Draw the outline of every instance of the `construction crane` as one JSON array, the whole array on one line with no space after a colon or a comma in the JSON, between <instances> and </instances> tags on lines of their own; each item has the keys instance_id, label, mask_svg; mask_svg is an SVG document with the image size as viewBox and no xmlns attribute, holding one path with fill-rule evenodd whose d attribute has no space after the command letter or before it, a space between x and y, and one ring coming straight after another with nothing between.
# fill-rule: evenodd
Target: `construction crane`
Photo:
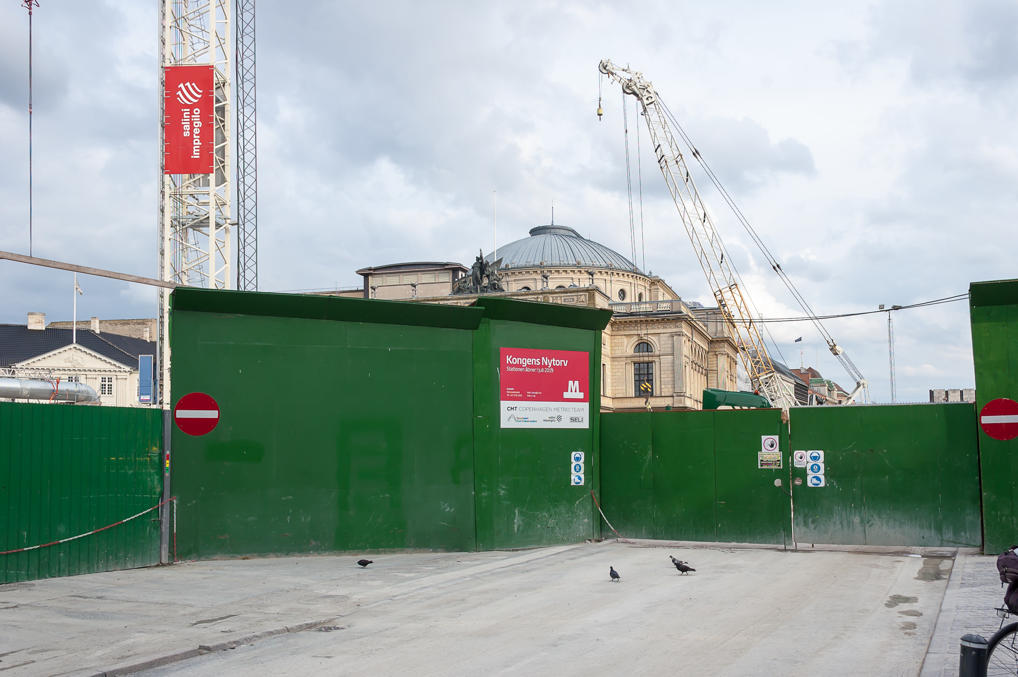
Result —
<instances>
[{"instance_id":1,"label":"construction crane","mask_svg":"<svg viewBox=\"0 0 1018 677\"><path fill-rule=\"evenodd\" d=\"M598 71L621 85L623 93L635 97L640 103L657 162L719 309L735 336L743 364L755 390L768 398L773 405L786 409L799 405L791 388L778 374L758 329L745 294L739 285L737 276L725 254L723 243L693 181L680 146L672 132L673 125L678 129L694 158L704 164L697 149L691 144L651 84L639 72L617 66L606 59L600 62ZM771 265L824 338L831 352L857 383L845 402L850 403L868 388L866 380L822 324L815 313L753 230L711 171L705 166L708 174Z\"/></svg>"},{"instance_id":2,"label":"construction crane","mask_svg":"<svg viewBox=\"0 0 1018 677\"><path fill-rule=\"evenodd\" d=\"M236 135L237 199L237 273L236 288L245 291L258 291L257 208L257 146L256 79L255 0L235 0Z\"/></svg>"}]
</instances>

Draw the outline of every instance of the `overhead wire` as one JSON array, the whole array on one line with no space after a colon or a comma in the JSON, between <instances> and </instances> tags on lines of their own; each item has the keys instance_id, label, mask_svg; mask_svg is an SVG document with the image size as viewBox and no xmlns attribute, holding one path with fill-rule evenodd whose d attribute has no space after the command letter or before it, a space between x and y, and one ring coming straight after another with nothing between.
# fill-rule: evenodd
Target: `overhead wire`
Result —
<instances>
[{"instance_id":1,"label":"overhead wire","mask_svg":"<svg viewBox=\"0 0 1018 677\"><path fill-rule=\"evenodd\" d=\"M821 315L794 317L786 317L758 318L751 320L744 320L736 319L737 322L776 323L811 321L815 319L823 320L849 318L919 308L927 307L962 301L968 298L968 292L951 296L904 305L898 305L888 308L866 311Z\"/></svg>"}]
</instances>

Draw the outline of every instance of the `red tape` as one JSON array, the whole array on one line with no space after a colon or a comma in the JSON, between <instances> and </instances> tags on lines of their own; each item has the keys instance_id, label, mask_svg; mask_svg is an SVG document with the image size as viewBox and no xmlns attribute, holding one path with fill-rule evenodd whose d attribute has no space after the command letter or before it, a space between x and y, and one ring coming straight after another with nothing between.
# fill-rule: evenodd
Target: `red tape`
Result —
<instances>
[{"instance_id":1,"label":"red tape","mask_svg":"<svg viewBox=\"0 0 1018 677\"><path fill-rule=\"evenodd\" d=\"M615 534L617 538L621 539L622 537L619 533L608 520L600 506L593 489L590 492L593 500L598 510L605 522L609 527Z\"/></svg>"},{"instance_id":2,"label":"red tape","mask_svg":"<svg viewBox=\"0 0 1018 677\"><path fill-rule=\"evenodd\" d=\"M0 551L0 555L6 555L35 550L44 548L68 542L101 532L130 521L147 513L157 509L173 501L175 505L176 497L172 497L155 505L132 516L97 529L74 536L42 544L4 551Z\"/></svg>"}]
</instances>

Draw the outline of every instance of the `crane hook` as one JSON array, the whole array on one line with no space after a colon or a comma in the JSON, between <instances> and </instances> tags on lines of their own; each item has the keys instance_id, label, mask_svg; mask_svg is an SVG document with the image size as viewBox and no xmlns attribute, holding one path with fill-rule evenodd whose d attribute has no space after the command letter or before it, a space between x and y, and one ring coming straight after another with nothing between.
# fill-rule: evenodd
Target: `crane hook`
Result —
<instances>
[{"instance_id":1,"label":"crane hook","mask_svg":"<svg viewBox=\"0 0 1018 677\"><path fill-rule=\"evenodd\" d=\"M601 97L599 97L598 107L596 112L598 117L599 121L602 119L603 115L603 110L602 106Z\"/></svg>"}]
</instances>

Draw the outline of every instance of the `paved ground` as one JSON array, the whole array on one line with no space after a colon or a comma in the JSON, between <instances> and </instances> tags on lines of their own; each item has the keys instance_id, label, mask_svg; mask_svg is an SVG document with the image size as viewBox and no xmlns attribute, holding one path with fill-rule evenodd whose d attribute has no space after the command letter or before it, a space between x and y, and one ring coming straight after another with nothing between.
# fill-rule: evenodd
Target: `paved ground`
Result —
<instances>
[{"instance_id":1,"label":"paved ground","mask_svg":"<svg viewBox=\"0 0 1018 677\"><path fill-rule=\"evenodd\" d=\"M647 542L610 542L509 552L377 554L367 570L354 565L357 556L326 556L203 562L0 586L0 672L6 675L87 675L122 672L149 674L226 675L253 672L284 674L454 674L599 675L680 673L718 675L957 675L959 637L969 631L990 635L998 623L992 610L1002 598L992 557L931 551L909 553L834 551L786 552L768 549ZM679 576L667 555L690 561L697 573ZM620 584L608 581L609 564L623 574Z\"/></svg>"},{"instance_id":2,"label":"paved ground","mask_svg":"<svg viewBox=\"0 0 1018 677\"><path fill-rule=\"evenodd\" d=\"M935 631L921 673L921 677L957 677L959 665L959 641L961 636L971 633L981 635L988 640L999 627L1002 620L995 615L994 608L1002 606L1004 591L1000 584L996 566L996 556L986 556L964 553L958 553L937 622ZM1018 618L1012 616L1006 622L1016 622Z\"/></svg>"}]
</instances>

